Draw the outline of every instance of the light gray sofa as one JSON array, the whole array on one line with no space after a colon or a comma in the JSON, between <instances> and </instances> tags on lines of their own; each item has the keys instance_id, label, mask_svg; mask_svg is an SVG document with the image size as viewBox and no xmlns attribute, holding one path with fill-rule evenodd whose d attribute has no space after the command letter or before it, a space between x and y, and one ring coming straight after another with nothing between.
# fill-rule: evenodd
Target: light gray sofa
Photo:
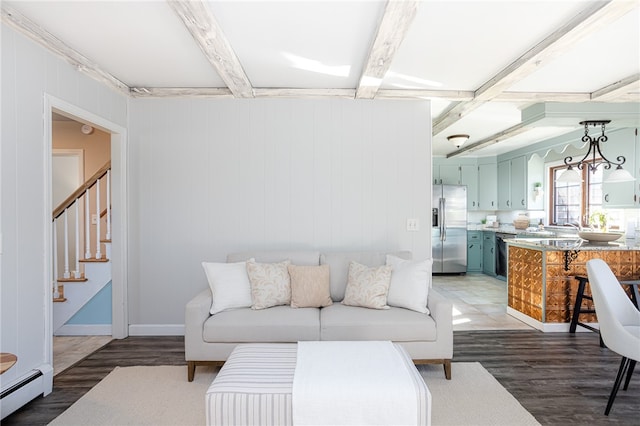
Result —
<instances>
[{"instance_id":1,"label":"light gray sofa","mask_svg":"<svg viewBox=\"0 0 640 426\"><path fill-rule=\"evenodd\" d=\"M267 263L278 262L289 259L293 265L310 265L329 264L331 295L334 305L322 308L292 308L288 305L259 310L245 308L223 311L211 316L212 293L209 289L202 291L186 305L185 320L185 357L188 364L188 380L193 381L196 365L223 364L237 344L244 343L271 342L275 343L323 340L389 340L401 344L416 363L443 363L446 378L451 379L451 363L453 349L452 304L433 289L429 290L427 304L429 315L398 307L382 310L348 306L339 303L344 296L348 275L349 262L354 261L369 266L385 265L387 253L375 252L332 252L322 253L315 251L262 251L229 254L226 262L238 262L254 258L256 262ZM411 259L411 252L389 253L405 259Z\"/></svg>"}]
</instances>

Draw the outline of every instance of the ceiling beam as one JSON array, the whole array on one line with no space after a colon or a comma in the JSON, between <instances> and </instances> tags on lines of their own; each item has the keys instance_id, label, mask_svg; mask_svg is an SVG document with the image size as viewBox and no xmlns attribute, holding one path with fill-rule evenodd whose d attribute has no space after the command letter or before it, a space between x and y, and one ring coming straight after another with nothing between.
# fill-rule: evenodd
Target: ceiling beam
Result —
<instances>
[{"instance_id":1,"label":"ceiling beam","mask_svg":"<svg viewBox=\"0 0 640 426\"><path fill-rule=\"evenodd\" d=\"M244 98L253 98L253 89L250 82L228 40L224 34L207 3L201 0L168 0L168 4L180 18L208 60L231 91L235 97Z\"/></svg>"},{"instance_id":2,"label":"ceiling beam","mask_svg":"<svg viewBox=\"0 0 640 426\"><path fill-rule=\"evenodd\" d=\"M403 89L381 89L376 92L375 99L405 99L410 98L431 99L435 98L440 99L445 99L455 101L471 100L474 95L473 91L443 90Z\"/></svg>"},{"instance_id":3,"label":"ceiling beam","mask_svg":"<svg viewBox=\"0 0 640 426\"><path fill-rule=\"evenodd\" d=\"M124 94L129 94L129 87L124 83L109 73L103 70L95 63L91 60L70 47L52 34L3 2L1 8L2 21L11 27L33 40L69 63L79 71L100 82Z\"/></svg>"},{"instance_id":4,"label":"ceiling beam","mask_svg":"<svg viewBox=\"0 0 640 426\"><path fill-rule=\"evenodd\" d=\"M636 2L614 0L606 2L595 2L579 13L573 18L486 82L475 91L475 96L473 100L461 103L443 113L433 121L433 135L440 133L467 114L487 101L492 100L514 84L531 74L541 65L546 65L559 56L565 53L579 41L601 29L638 6Z\"/></svg>"},{"instance_id":5,"label":"ceiling beam","mask_svg":"<svg viewBox=\"0 0 640 426\"><path fill-rule=\"evenodd\" d=\"M529 130L530 123L521 122L509 128L481 140L465 146L451 153L447 154L446 158L454 157L470 151L474 151L497 143Z\"/></svg>"},{"instance_id":6,"label":"ceiling beam","mask_svg":"<svg viewBox=\"0 0 640 426\"><path fill-rule=\"evenodd\" d=\"M385 10L372 45L356 91L356 98L373 99L380 86L385 75L391 65L393 58L402 42L416 14L418 2L417 0L387 0Z\"/></svg>"},{"instance_id":7,"label":"ceiling beam","mask_svg":"<svg viewBox=\"0 0 640 426\"><path fill-rule=\"evenodd\" d=\"M217 98L232 98L234 97L231 91L227 88L158 88L136 87L132 87L130 91L131 96L136 98L151 97L185 97L208 98L214 97Z\"/></svg>"},{"instance_id":8,"label":"ceiling beam","mask_svg":"<svg viewBox=\"0 0 640 426\"><path fill-rule=\"evenodd\" d=\"M340 98L353 99L355 95L355 89L334 89L330 88L324 89L309 89L287 88L256 88L254 91L256 97L271 98Z\"/></svg>"},{"instance_id":9,"label":"ceiling beam","mask_svg":"<svg viewBox=\"0 0 640 426\"><path fill-rule=\"evenodd\" d=\"M640 96L640 73L638 73L609 85L596 91L591 94L591 99L599 101L612 101L621 96L633 93Z\"/></svg>"}]
</instances>

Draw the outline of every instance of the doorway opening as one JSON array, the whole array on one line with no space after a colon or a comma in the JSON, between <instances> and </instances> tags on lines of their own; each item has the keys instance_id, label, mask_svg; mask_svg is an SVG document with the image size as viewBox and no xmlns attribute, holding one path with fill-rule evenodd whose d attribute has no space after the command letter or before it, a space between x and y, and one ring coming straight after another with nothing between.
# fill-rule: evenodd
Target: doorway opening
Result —
<instances>
[{"instance_id":1,"label":"doorway opening","mask_svg":"<svg viewBox=\"0 0 640 426\"><path fill-rule=\"evenodd\" d=\"M51 96L45 94L45 171L48 201L44 217L50 231L45 248L48 281L45 285L51 301L48 305L46 347L55 374L100 347L113 338L123 338L128 336L128 322L126 304L126 252L127 230L125 218L127 209L126 190L126 129L101 117ZM54 356L54 335L57 342Z\"/></svg>"}]
</instances>

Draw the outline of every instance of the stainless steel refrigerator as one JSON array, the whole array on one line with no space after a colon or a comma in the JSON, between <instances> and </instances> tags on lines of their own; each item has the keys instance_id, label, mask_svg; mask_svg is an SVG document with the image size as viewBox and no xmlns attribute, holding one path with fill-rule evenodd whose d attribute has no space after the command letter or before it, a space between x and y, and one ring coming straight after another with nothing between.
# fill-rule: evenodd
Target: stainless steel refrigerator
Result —
<instances>
[{"instance_id":1,"label":"stainless steel refrigerator","mask_svg":"<svg viewBox=\"0 0 640 426\"><path fill-rule=\"evenodd\" d=\"M432 200L432 243L433 273L466 273L467 263L467 187L463 185L434 185Z\"/></svg>"}]
</instances>

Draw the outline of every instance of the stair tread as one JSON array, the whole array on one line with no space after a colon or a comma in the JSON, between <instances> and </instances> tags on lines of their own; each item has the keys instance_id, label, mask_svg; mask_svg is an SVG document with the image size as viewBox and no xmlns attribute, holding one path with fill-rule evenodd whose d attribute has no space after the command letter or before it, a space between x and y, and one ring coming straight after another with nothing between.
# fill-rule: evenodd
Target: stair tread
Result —
<instances>
[{"instance_id":1,"label":"stair tread","mask_svg":"<svg viewBox=\"0 0 640 426\"><path fill-rule=\"evenodd\" d=\"M106 258L94 259L96 258L85 259L81 259L78 261L83 262L108 262L109 260L109 259L105 257Z\"/></svg>"},{"instance_id":2,"label":"stair tread","mask_svg":"<svg viewBox=\"0 0 640 426\"><path fill-rule=\"evenodd\" d=\"M58 278L57 281L60 282L85 282L89 280L85 277L83 276L80 278L72 278L74 277L68 278Z\"/></svg>"},{"instance_id":3,"label":"stair tread","mask_svg":"<svg viewBox=\"0 0 640 426\"><path fill-rule=\"evenodd\" d=\"M59 302L65 302L68 300L65 298L53 298L53 301L54 303Z\"/></svg>"},{"instance_id":4,"label":"stair tread","mask_svg":"<svg viewBox=\"0 0 640 426\"><path fill-rule=\"evenodd\" d=\"M110 243L112 242L111 239L101 239L100 242L103 243Z\"/></svg>"}]
</instances>

